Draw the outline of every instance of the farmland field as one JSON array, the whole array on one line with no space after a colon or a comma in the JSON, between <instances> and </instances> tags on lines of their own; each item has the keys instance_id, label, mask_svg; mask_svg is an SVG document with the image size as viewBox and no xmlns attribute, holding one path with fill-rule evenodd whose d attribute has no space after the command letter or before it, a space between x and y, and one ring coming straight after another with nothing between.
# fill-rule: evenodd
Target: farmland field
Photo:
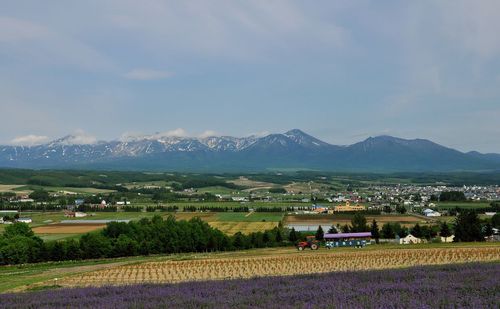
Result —
<instances>
[{"instance_id":1,"label":"farmland field","mask_svg":"<svg viewBox=\"0 0 500 309\"><path fill-rule=\"evenodd\" d=\"M188 281L232 279L268 276L295 275L341 271L367 270L453 263L500 261L500 246L484 246L475 248L459 247L443 247L435 248L421 247L417 249L390 249L354 250L330 250L311 251L299 253L292 249L284 250L280 253L269 256L250 256L222 258L206 258L190 260L150 262L116 267L64 278L58 281L59 285L70 287L82 286L116 285L142 283L168 283Z\"/></svg>"},{"instance_id":2,"label":"farmland field","mask_svg":"<svg viewBox=\"0 0 500 309\"><path fill-rule=\"evenodd\" d=\"M163 285L138 285L123 287L94 287L2 295L2 305L11 308L182 308L245 308L249 307L262 308L376 308L497 308L500 295L497 279L500 275L500 263L470 263L463 265L449 265L418 267L401 269L332 273L286 277L279 277L200 282Z\"/></svg>"},{"instance_id":3,"label":"farmland field","mask_svg":"<svg viewBox=\"0 0 500 309\"><path fill-rule=\"evenodd\" d=\"M218 229L224 233L228 235L233 235L239 232L245 234L249 234L255 232L263 232L267 230L270 230L278 226L278 222L234 222L230 221L222 222L216 221L214 222L208 222L211 226Z\"/></svg>"},{"instance_id":4,"label":"farmland field","mask_svg":"<svg viewBox=\"0 0 500 309\"><path fill-rule=\"evenodd\" d=\"M438 203L437 204L437 208L445 210L446 209L453 209L457 207L459 208L468 209L486 208L490 207L490 203L488 202L440 202Z\"/></svg>"},{"instance_id":5,"label":"farmland field","mask_svg":"<svg viewBox=\"0 0 500 309\"><path fill-rule=\"evenodd\" d=\"M275 222L279 222L283 218L283 214L281 213L256 212L248 213L240 212L242 213L221 212L223 213L217 213L216 219L223 222L227 221L244 222L264 222L268 221Z\"/></svg>"},{"instance_id":6,"label":"farmland field","mask_svg":"<svg viewBox=\"0 0 500 309\"><path fill-rule=\"evenodd\" d=\"M346 224L350 224L353 215L347 214L335 214L331 215L289 215L285 216L285 224L301 225L305 225L320 224L324 226L330 226L333 224L338 224L342 225ZM397 222L405 226L412 226L418 223L422 224L433 220L422 217L410 215L367 215L366 218L369 223L374 219L376 220L379 225L382 225L389 222Z\"/></svg>"},{"instance_id":7,"label":"farmland field","mask_svg":"<svg viewBox=\"0 0 500 309\"><path fill-rule=\"evenodd\" d=\"M52 224L33 228L33 232L37 234L81 234L91 232L97 230L102 229L107 225L103 224Z\"/></svg>"},{"instance_id":8,"label":"farmland field","mask_svg":"<svg viewBox=\"0 0 500 309\"><path fill-rule=\"evenodd\" d=\"M175 213L165 212L103 212L89 213L88 217L78 218L69 218L65 217L63 212L60 211L56 212L24 212L23 215L32 218L33 222L30 225L38 236L44 235L44 239L61 239L66 238L65 234L81 234L99 229L104 228L105 224L61 224L61 220L139 220L142 218L150 218L155 215L159 215L165 217L173 215L179 220L189 220L197 216L215 228L219 228L223 232L232 235L239 231L243 233L249 233L257 231L263 231L274 228L283 217L283 213L260 213L256 212L250 213L235 213L229 212L225 213L207 212L179 212ZM0 225L0 232L4 230L4 225Z\"/></svg>"}]
</instances>

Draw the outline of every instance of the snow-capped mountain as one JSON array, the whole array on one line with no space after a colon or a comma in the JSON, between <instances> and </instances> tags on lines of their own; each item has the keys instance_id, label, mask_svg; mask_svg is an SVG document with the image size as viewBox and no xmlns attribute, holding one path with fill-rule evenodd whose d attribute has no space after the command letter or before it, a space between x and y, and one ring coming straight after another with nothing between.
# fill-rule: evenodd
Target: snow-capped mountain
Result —
<instances>
[{"instance_id":1,"label":"snow-capped mountain","mask_svg":"<svg viewBox=\"0 0 500 309\"><path fill-rule=\"evenodd\" d=\"M361 142L348 146L338 146L329 144L296 129L281 134L271 134L261 137L252 136L248 137L213 136L196 138L157 134L142 136L129 137L113 141L97 141L70 135L38 146L0 146L0 167L41 168L89 168L131 170L179 170L202 171L235 171L264 170L273 168L334 170L345 171L440 171L463 170L500 170L500 162L497 155L474 152L465 153L439 145L430 141L421 139L410 140L387 136L371 137Z\"/></svg>"}]
</instances>

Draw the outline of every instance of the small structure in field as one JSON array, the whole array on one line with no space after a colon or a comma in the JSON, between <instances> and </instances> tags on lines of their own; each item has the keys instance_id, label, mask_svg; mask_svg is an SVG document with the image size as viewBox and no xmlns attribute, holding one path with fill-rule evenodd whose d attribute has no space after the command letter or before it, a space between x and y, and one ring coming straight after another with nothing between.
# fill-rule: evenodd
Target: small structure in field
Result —
<instances>
[{"instance_id":1,"label":"small structure in field","mask_svg":"<svg viewBox=\"0 0 500 309\"><path fill-rule=\"evenodd\" d=\"M454 235L450 235L452 236L446 237L441 236L440 238L441 242L446 243L450 243L454 241Z\"/></svg>"},{"instance_id":2,"label":"small structure in field","mask_svg":"<svg viewBox=\"0 0 500 309\"><path fill-rule=\"evenodd\" d=\"M345 205L339 205L334 207L333 212L345 212L362 211L366 210L366 207L361 205L350 205L350 203L348 200ZM331 211L330 212L331 214Z\"/></svg>"},{"instance_id":3,"label":"small structure in field","mask_svg":"<svg viewBox=\"0 0 500 309\"><path fill-rule=\"evenodd\" d=\"M32 223L32 219L30 218L19 218L15 221L17 222L26 223Z\"/></svg>"},{"instance_id":4,"label":"small structure in field","mask_svg":"<svg viewBox=\"0 0 500 309\"><path fill-rule=\"evenodd\" d=\"M325 246L329 249L336 247L364 247L370 240L372 236L371 232L359 232L357 233L338 233L334 234L332 233L328 233L324 234L324 238L326 242Z\"/></svg>"},{"instance_id":5,"label":"small structure in field","mask_svg":"<svg viewBox=\"0 0 500 309\"><path fill-rule=\"evenodd\" d=\"M74 212L70 211L65 213L65 217L72 217L77 218L86 217L87 215L86 213L82 212Z\"/></svg>"},{"instance_id":6,"label":"small structure in field","mask_svg":"<svg viewBox=\"0 0 500 309\"><path fill-rule=\"evenodd\" d=\"M428 217L438 217L442 215L438 212L428 208L423 211L424 215Z\"/></svg>"},{"instance_id":7,"label":"small structure in field","mask_svg":"<svg viewBox=\"0 0 500 309\"><path fill-rule=\"evenodd\" d=\"M411 234L410 234L405 237L400 239L400 244L418 244L422 242L422 240L421 239L416 237Z\"/></svg>"}]
</instances>

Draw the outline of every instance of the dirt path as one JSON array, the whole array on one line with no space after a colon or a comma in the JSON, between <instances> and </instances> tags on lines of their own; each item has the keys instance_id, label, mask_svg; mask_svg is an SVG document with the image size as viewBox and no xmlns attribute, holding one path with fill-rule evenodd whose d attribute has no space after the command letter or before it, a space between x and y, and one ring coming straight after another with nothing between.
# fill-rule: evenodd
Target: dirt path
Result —
<instances>
[{"instance_id":1,"label":"dirt path","mask_svg":"<svg viewBox=\"0 0 500 309\"><path fill-rule=\"evenodd\" d=\"M22 280L28 280L35 283L25 285L21 285L15 288L9 290L6 292L18 292L23 291L34 288L38 286L44 286L49 283L56 284L61 278L80 274L102 270L115 267L123 266L131 264L136 263L136 261L122 261L118 262L107 263L88 265L84 265L69 267L62 267L49 269L33 275L28 276Z\"/></svg>"},{"instance_id":2,"label":"dirt path","mask_svg":"<svg viewBox=\"0 0 500 309\"><path fill-rule=\"evenodd\" d=\"M247 217L248 217L254 213L256 211L253 211L249 212L249 213L244 216Z\"/></svg>"}]
</instances>

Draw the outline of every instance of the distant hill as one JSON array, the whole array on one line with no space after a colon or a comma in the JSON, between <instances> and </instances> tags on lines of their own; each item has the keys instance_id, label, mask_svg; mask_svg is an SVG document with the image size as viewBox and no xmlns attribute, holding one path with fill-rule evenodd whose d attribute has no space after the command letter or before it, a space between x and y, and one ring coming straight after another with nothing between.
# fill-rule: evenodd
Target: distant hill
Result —
<instances>
[{"instance_id":1,"label":"distant hill","mask_svg":"<svg viewBox=\"0 0 500 309\"><path fill-rule=\"evenodd\" d=\"M500 154L483 154L476 152L465 153L422 139L404 139L388 136L371 137L363 141L347 146L331 145L296 129L281 134L272 134L262 137L251 136L242 138L225 136L215 136L202 138L162 136L158 135L144 136L122 141L101 141L94 144L75 144L76 137L67 136L43 145L31 146L0 146L0 167L35 168L68 168L91 169L136 170L157 170L215 172L227 172L260 171L272 169L305 169L331 171L370 172L407 172L432 171L436 172L500 170Z\"/></svg>"}]
</instances>

